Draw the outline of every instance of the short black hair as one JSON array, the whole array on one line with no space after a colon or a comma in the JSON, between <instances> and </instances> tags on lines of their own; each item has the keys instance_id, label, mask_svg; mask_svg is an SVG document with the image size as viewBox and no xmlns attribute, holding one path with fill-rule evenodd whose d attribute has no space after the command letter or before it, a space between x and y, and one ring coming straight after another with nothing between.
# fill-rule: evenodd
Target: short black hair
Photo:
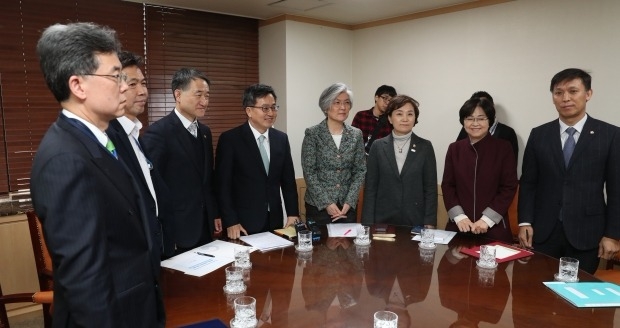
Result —
<instances>
[{"instance_id":1,"label":"short black hair","mask_svg":"<svg viewBox=\"0 0 620 328\"><path fill-rule=\"evenodd\" d=\"M479 98L485 98L489 100L490 102L494 104L494 101L491 95L485 91L477 91L471 95L470 99Z\"/></svg>"},{"instance_id":2,"label":"short black hair","mask_svg":"<svg viewBox=\"0 0 620 328\"><path fill-rule=\"evenodd\" d=\"M132 52L126 51L121 51L118 55L120 61L123 69L124 68L131 66L140 66L144 63L142 57Z\"/></svg>"},{"instance_id":3,"label":"short black hair","mask_svg":"<svg viewBox=\"0 0 620 328\"><path fill-rule=\"evenodd\" d=\"M375 95L376 96L380 96L384 94L388 94L390 97L394 97L398 94L397 93L394 87L387 85L382 85L376 90Z\"/></svg>"},{"instance_id":4,"label":"short black hair","mask_svg":"<svg viewBox=\"0 0 620 328\"><path fill-rule=\"evenodd\" d=\"M569 68L555 74L551 81L550 86L550 91L553 92L554 87L560 83L570 81L576 79L580 79L584 85L587 92L591 89L591 75L585 71L581 69L575 68Z\"/></svg>"},{"instance_id":5,"label":"short black hair","mask_svg":"<svg viewBox=\"0 0 620 328\"><path fill-rule=\"evenodd\" d=\"M274 90L271 86L263 84L253 84L246 88L243 95L242 102L244 108L255 106L257 99L262 98L271 94L277 102L277 97Z\"/></svg>"},{"instance_id":6,"label":"short black hair","mask_svg":"<svg viewBox=\"0 0 620 328\"><path fill-rule=\"evenodd\" d=\"M174 96L174 91L178 89L182 90L186 90L192 81L196 79L201 79L205 81L210 87L210 81L205 74L198 70L194 68L182 68L174 73L171 83L171 88Z\"/></svg>"},{"instance_id":7,"label":"short black hair","mask_svg":"<svg viewBox=\"0 0 620 328\"><path fill-rule=\"evenodd\" d=\"M415 115L415 120L414 125L417 125L419 116L419 103L413 98L406 95L397 95L391 99L386 109L385 115L389 117L395 110L400 108L404 106L409 103L413 106Z\"/></svg>"},{"instance_id":8,"label":"short black hair","mask_svg":"<svg viewBox=\"0 0 620 328\"><path fill-rule=\"evenodd\" d=\"M496 114L495 109L493 103L485 98L473 98L467 100L463 105L459 111L459 122L464 126L464 119L472 115L476 108L479 107L483 110L489 121L489 127L493 126L495 119Z\"/></svg>"}]
</instances>

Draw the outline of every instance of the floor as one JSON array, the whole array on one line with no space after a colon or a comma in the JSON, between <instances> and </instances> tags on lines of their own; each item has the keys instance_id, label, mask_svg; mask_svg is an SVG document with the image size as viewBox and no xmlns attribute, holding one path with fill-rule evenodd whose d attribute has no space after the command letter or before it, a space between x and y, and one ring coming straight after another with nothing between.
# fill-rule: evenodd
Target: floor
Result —
<instances>
[{"instance_id":1,"label":"floor","mask_svg":"<svg viewBox=\"0 0 620 328\"><path fill-rule=\"evenodd\" d=\"M44 326L43 321L43 317L40 309L39 311L35 311L20 315L14 316L9 318L9 323L11 328L40 328Z\"/></svg>"}]
</instances>

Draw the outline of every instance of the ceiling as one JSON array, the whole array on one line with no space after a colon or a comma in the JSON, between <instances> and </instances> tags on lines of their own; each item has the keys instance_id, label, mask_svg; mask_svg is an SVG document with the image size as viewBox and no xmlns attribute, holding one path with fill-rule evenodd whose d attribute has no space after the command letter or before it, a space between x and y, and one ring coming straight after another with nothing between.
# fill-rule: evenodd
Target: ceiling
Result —
<instances>
[{"instance_id":1,"label":"ceiling","mask_svg":"<svg viewBox=\"0 0 620 328\"><path fill-rule=\"evenodd\" d=\"M260 19L265 20L286 14L310 18L353 26L396 17L433 11L455 6L467 6L471 5L478 6L492 4L499 1L477 0L124 0L128 1L217 13Z\"/></svg>"}]
</instances>

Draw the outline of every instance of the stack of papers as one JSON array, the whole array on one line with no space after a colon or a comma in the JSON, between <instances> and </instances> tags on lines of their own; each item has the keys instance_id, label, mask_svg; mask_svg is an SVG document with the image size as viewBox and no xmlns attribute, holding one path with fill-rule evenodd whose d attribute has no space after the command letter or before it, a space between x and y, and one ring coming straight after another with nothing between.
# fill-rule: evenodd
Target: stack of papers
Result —
<instances>
[{"instance_id":1,"label":"stack of papers","mask_svg":"<svg viewBox=\"0 0 620 328\"><path fill-rule=\"evenodd\" d=\"M334 223L330 224L327 224L328 236L331 237L357 237L358 228L361 227L361 224L355 223Z\"/></svg>"},{"instance_id":2,"label":"stack of papers","mask_svg":"<svg viewBox=\"0 0 620 328\"><path fill-rule=\"evenodd\" d=\"M553 281L554 282L542 282L550 289L577 307L620 307L620 286L612 283L604 282L583 282L569 283Z\"/></svg>"},{"instance_id":3,"label":"stack of papers","mask_svg":"<svg viewBox=\"0 0 620 328\"><path fill-rule=\"evenodd\" d=\"M252 251L250 247L223 241L217 240L160 262L162 267L168 268L184 272L186 274L201 277L219 268L228 264L234 262L234 249L238 247L248 247Z\"/></svg>"},{"instance_id":4,"label":"stack of papers","mask_svg":"<svg viewBox=\"0 0 620 328\"><path fill-rule=\"evenodd\" d=\"M452 231L439 230L435 230L434 242L437 244L448 244L456 234L456 232ZM421 236L419 235L415 235L412 239L412 240L417 241L421 241Z\"/></svg>"},{"instance_id":5,"label":"stack of papers","mask_svg":"<svg viewBox=\"0 0 620 328\"><path fill-rule=\"evenodd\" d=\"M275 249L287 247L293 245L294 243L270 232L264 232L245 236L241 236L240 239L244 242L259 250L263 252Z\"/></svg>"}]
</instances>

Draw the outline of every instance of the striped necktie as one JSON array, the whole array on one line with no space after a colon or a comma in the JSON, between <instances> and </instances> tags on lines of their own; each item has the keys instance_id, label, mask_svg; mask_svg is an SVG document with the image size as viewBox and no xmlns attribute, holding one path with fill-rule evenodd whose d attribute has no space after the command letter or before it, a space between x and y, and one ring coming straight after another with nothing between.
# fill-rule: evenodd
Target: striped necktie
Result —
<instances>
[{"instance_id":1,"label":"striped necktie","mask_svg":"<svg viewBox=\"0 0 620 328\"><path fill-rule=\"evenodd\" d=\"M106 149L117 159L118 159L118 155L115 146L111 140L112 139L108 139L107 143L106 144Z\"/></svg>"},{"instance_id":2,"label":"striped necktie","mask_svg":"<svg viewBox=\"0 0 620 328\"><path fill-rule=\"evenodd\" d=\"M577 131L574 127L570 127L565 130L565 131L568 135L568 137L564 145L563 152L565 164L565 167L568 167L569 162L576 145L575 140L573 135Z\"/></svg>"}]
</instances>

